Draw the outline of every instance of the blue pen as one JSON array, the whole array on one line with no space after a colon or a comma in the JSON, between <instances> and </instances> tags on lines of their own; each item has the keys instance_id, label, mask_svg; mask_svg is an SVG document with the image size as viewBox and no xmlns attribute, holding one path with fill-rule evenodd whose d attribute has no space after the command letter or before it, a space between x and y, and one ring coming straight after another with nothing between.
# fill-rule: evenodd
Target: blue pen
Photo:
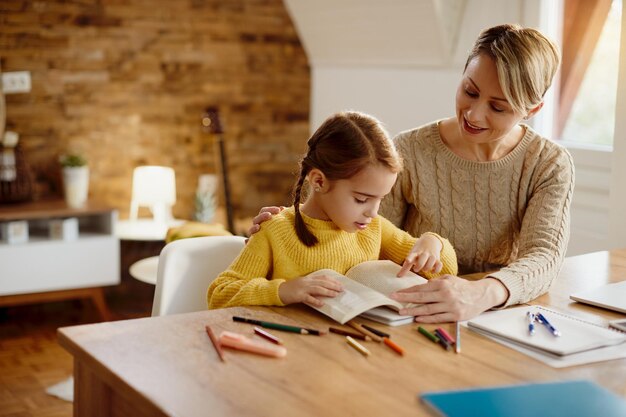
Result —
<instances>
[{"instance_id":1,"label":"blue pen","mask_svg":"<svg viewBox=\"0 0 626 417\"><path fill-rule=\"evenodd\" d=\"M534 323L536 320L536 315L530 311L527 312L528 322L528 330L530 335L533 335L535 332L535 328Z\"/></svg>"},{"instance_id":2,"label":"blue pen","mask_svg":"<svg viewBox=\"0 0 626 417\"><path fill-rule=\"evenodd\" d=\"M559 332L541 313L537 313L537 316L540 322L546 326L550 331L555 337L561 336L560 330Z\"/></svg>"}]
</instances>

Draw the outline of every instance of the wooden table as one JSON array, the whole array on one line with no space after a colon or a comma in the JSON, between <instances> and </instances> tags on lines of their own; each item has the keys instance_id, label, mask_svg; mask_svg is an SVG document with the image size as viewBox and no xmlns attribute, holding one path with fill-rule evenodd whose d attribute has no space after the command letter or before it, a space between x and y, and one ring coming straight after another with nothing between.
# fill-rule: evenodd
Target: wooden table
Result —
<instances>
[{"instance_id":1,"label":"wooden table","mask_svg":"<svg viewBox=\"0 0 626 417\"><path fill-rule=\"evenodd\" d=\"M361 416L405 416L430 415L417 399L419 392L544 381L590 379L626 398L626 359L616 360L558 370L466 330L462 329L462 354L448 352L416 332L416 324L387 329L392 335L392 339L405 348L407 354L402 358L382 344L366 342L373 355L365 358L349 346L343 337L333 334L317 337L272 331L280 336L288 350L286 359L273 359L226 349L226 363L220 362L204 330L205 324L210 324L216 333L225 330L252 333L252 325L232 322L232 315L251 316L266 320L322 328L332 323L323 316L302 306L279 308L238 308L62 328L59 332L60 343L75 357L75 416ZM558 280L549 293L532 302L566 310L572 315L602 323L623 315L572 302L568 298L571 292L626 279L626 249L579 256L567 259ZM442 324L452 332L453 324Z\"/></svg>"}]
</instances>

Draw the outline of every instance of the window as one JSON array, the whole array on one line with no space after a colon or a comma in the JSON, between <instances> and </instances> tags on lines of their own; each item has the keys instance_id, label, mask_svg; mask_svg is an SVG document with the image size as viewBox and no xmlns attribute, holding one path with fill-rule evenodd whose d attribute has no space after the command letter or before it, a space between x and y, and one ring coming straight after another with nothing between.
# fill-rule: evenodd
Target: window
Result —
<instances>
[{"instance_id":1,"label":"window","mask_svg":"<svg viewBox=\"0 0 626 417\"><path fill-rule=\"evenodd\" d=\"M611 148L614 136L617 83L618 79L622 0L598 0L592 1L566 0L564 10L563 60L558 118L556 125L557 136L572 145L590 145L594 147Z\"/></svg>"}]
</instances>

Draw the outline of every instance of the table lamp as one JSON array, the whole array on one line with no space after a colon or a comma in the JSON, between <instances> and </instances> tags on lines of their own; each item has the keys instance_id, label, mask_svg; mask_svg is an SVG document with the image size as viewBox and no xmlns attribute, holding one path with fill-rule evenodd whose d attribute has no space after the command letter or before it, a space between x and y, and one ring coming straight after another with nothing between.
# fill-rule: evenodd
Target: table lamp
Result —
<instances>
[{"instance_id":1,"label":"table lamp","mask_svg":"<svg viewBox=\"0 0 626 417\"><path fill-rule=\"evenodd\" d=\"M148 206L156 223L167 223L173 219L172 215L171 208L176 202L176 196L175 173L172 168L163 166L139 166L134 169L133 176L130 216L131 220L137 220L139 206Z\"/></svg>"}]
</instances>

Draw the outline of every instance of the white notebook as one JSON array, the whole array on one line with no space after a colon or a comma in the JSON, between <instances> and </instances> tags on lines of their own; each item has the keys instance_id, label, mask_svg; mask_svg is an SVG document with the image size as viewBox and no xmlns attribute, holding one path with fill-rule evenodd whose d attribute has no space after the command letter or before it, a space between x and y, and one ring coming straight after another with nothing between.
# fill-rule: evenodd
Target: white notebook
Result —
<instances>
[{"instance_id":1,"label":"white notebook","mask_svg":"<svg viewBox=\"0 0 626 417\"><path fill-rule=\"evenodd\" d=\"M626 341L626 335L622 333L540 306L524 306L502 310L486 312L468 322L468 327L474 331L522 345L529 348L558 356L562 356L606 346L616 345ZM527 312L541 312L562 335L558 337L554 336L542 323L535 322L535 331L532 336L529 332Z\"/></svg>"},{"instance_id":2,"label":"white notebook","mask_svg":"<svg viewBox=\"0 0 626 417\"><path fill-rule=\"evenodd\" d=\"M570 299L583 303L593 305L599 307L616 311L623 313L626 313L626 281L610 284L609 284L598 287L570 295Z\"/></svg>"}]
</instances>

